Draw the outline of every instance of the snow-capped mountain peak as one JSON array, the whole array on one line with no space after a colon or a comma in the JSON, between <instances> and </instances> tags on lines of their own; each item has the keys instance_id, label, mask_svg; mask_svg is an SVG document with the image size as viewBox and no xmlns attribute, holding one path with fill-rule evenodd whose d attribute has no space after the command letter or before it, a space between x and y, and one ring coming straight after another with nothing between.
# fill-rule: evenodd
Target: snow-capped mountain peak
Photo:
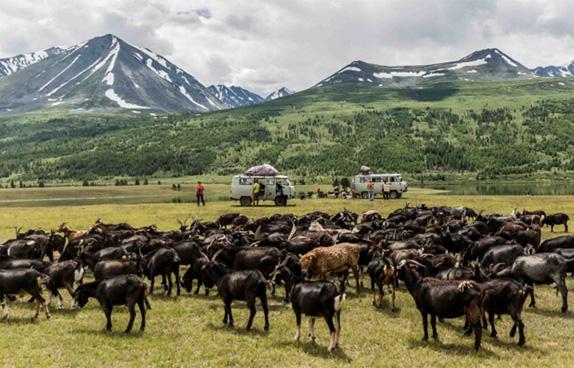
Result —
<instances>
[{"instance_id":1,"label":"snow-capped mountain peak","mask_svg":"<svg viewBox=\"0 0 574 368\"><path fill-rule=\"evenodd\" d=\"M76 110L102 111L112 111L120 109L147 109L180 112L204 112L222 109L226 106L212 96L206 88L195 78L153 51L128 43L113 35L107 34L65 49L58 48L59 53L41 54L42 58L19 70L13 79L11 74L0 80L3 86L0 90L0 111L14 111L21 112L44 108L65 107Z\"/></svg>"},{"instance_id":2,"label":"snow-capped mountain peak","mask_svg":"<svg viewBox=\"0 0 574 368\"><path fill-rule=\"evenodd\" d=\"M275 99L291 95L296 92L285 87L283 87L281 88L267 96L265 100L268 101L275 100Z\"/></svg>"},{"instance_id":3,"label":"snow-capped mountain peak","mask_svg":"<svg viewBox=\"0 0 574 368\"><path fill-rule=\"evenodd\" d=\"M230 108L235 108L243 106L253 105L261 103L265 101L262 97L250 91L245 89L238 86L234 86L228 87L222 84L218 85L212 85L208 87L208 90L220 101Z\"/></svg>"},{"instance_id":4,"label":"snow-capped mountain peak","mask_svg":"<svg viewBox=\"0 0 574 368\"><path fill-rule=\"evenodd\" d=\"M533 70L540 76L549 77L570 78L574 77L574 60L569 63L565 64L561 66L554 66L538 67Z\"/></svg>"},{"instance_id":5,"label":"snow-capped mountain peak","mask_svg":"<svg viewBox=\"0 0 574 368\"><path fill-rule=\"evenodd\" d=\"M0 77L6 76L23 69L40 61L52 55L55 55L64 52L65 50L59 47L53 47L48 49L28 54L18 55L14 57L0 59Z\"/></svg>"}]
</instances>

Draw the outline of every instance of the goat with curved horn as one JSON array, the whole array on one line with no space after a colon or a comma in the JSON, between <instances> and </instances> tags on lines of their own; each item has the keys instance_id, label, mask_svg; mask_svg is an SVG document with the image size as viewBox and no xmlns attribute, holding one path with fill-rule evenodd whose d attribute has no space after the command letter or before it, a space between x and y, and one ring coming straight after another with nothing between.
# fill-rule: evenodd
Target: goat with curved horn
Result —
<instances>
[{"instance_id":1,"label":"goat with curved horn","mask_svg":"<svg viewBox=\"0 0 574 368\"><path fill-rule=\"evenodd\" d=\"M291 241L296 232L296 226L294 222L292 221L291 220L292 226L292 228L287 240L290 241Z\"/></svg>"}]
</instances>

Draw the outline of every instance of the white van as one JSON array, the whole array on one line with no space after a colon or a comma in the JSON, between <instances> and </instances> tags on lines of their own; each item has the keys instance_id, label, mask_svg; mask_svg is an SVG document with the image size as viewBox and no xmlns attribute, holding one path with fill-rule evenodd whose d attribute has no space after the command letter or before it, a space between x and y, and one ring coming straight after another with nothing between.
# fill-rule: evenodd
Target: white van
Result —
<instances>
[{"instance_id":1,"label":"white van","mask_svg":"<svg viewBox=\"0 0 574 368\"><path fill-rule=\"evenodd\" d=\"M354 194L354 197L368 198L368 193L367 184L370 179L374 185L374 194L382 194L382 183L386 180L390 187L389 197L393 199L401 198L402 194L403 193L408 191L408 185L402 178L400 174L359 174L352 179L351 185L351 189Z\"/></svg>"},{"instance_id":2,"label":"white van","mask_svg":"<svg viewBox=\"0 0 574 368\"><path fill-rule=\"evenodd\" d=\"M260 191L260 200L273 200L277 206L284 206L287 204L287 200L295 198L295 188L290 182L287 176L278 175L276 176L250 176L242 174L233 176L231 185L230 196L231 200L239 200L242 206L250 206L253 200L253 189L254 179L258 179L259 185L263 184L265 188ZM282 194L278 191L276 186L278 183L282 190Z\"/></svg>"}]
</instances>

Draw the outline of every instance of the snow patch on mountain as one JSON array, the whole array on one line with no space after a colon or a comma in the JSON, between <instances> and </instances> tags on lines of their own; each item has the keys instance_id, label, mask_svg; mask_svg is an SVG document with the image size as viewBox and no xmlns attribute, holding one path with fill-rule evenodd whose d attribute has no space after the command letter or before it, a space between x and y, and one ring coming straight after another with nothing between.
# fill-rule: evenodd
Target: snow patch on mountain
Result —
<instances>
[{"instance_id":1,"label":"snow patch on mountain","mask_svg":"<svg viewBox=\"0 0 574 368\"><path fill-rule=\"evenodd\" d=\"M356 67L349 66L345 68L338 72L339 74L347 71L358 72L362 72L362 70L361 69Z\"/></svg>"},{"instance_id":2,"label":"snow patch on mountain","mask_svg":"<svg viewBox=\"0 0 574 368\"><path fill-rule=\"evenodd\" d=\"M498 50L495 50L495 52L501 56L505 62L514 67L518 67L518 65L511 61L511 60Z\"/></svg>"},{"instance_id":3,"label":"snow patch on mountain","mask_svg":"<svg viewBox=\"0 0 574 368\"><path fill-rule=\"evenodd\" d=\"M79 54L70 64L54 77L40 88L38 91L39 92L40 92L46 87L52 83L52 82L66 71L73 66L73 65L81 56L81 54Z\"/></svg>"},{"instance_id":4,"label":"snow patch on mountain","mask_svg":"<svg viewBox=\"0 0 574 368\"><path fill-rule=\"evenodd\" d=\"M128 109L149 109L149 107L141 106L134 104L129 103L125 101L115 93L113 89L109 89L105 92L105 96L111 100L117 103L120 107Z\"/></svg>"},{"instance_id":5,"label":"snow patch on mountain","mask_svg":"<svg viewBox=\"0 0 574 368\"><path fill-rule=\"evenodd\" d=\"M468 67L483 65L488 63L485 59L489 58L487 57L486 57L483 59L476 60L474 61L458 63L454 66L448 69L452 70L456 70Z\"/></svg>"}]
</instances>

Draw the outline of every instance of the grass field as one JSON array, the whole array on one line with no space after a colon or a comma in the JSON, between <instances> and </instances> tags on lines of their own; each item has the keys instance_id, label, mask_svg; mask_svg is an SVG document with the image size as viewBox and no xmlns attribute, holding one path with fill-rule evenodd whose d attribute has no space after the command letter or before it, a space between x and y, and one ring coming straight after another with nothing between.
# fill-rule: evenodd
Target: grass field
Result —
<instances>
[{"instance_id":1,"label":"grass field","mask_svg":"<svg viewBox=\"0 0 574 368\"><path fill-rule=\"evenodd\" d=\"M180 297L167 297L156 291L150 299L153 309L148 312L147 330L139 333L139 313L132 334L123 334L129 316L124 306L114 310L112 332L105 332L105 318L97 302L93 300L81 311L51 309L52 319L48 321L41 315L37 322L30 322L35 307L25 302L26 297L7 303L11 313L8 320L0 321L1 337L0 366L13 367L46 366L71 367L84 366L143 367L204 366L305 367L342 366L348 367L387 366L467 366L510 367L569 366L571 358L571 337L574 330L574 315L559 313L561 302L554 289L548 286L535 286L538 309L525 308L523 319L526 326L526 345L520 348L515 345L518 340L507 337L512 323L506 315L497 324L499 339L491 339L486 332L483 341L483 349L476 353L472 347L472 338L462 337L462 319L450 320L438 325L439 341L422 342L421 318L404 286L399 289L396 303L398 312L392 313L386 296L382 310L372 308L369 290L356 293L352 279L342 314L342 330L339 348L329 355L326 350L329 340L328 329L322 320L316 324L317 341L314 345L307 339L308 323L303 319L303 337L300 343L294 342L295 318L291 308L281 301L285 291L279 287L278 295L270 299L270 331L263 331L263 315L259 307L252 332L245 331L248 313L244 302L235 302L233 306L236 328L225 328L222 323L224 305L213 292L208 296L190 296L184 290ZM85 229L98 217L110 223L124 221L140 226L156 223L161 231L176 228L176 220L197 215L204 220L213 220L222 213L237 212L253 217L289 212L302 214L316 210L334 213L345 208L357 212L375 208L385 215L405 203L435 205L463 205L480 210L509 214L513 208L543 209L549 212L574 213L574 196L497 196L439 196L429 191L412 191L399 201L331 200L297 200L282 208L271 205L243 208L232 202L208 202L205 208L186 203L116 204L9 207L0 206L0 239L13 237L14 226L52 228L67 220L72 228ZM543 239L563 234L561 225L554 234L543 229ZM65 306L69 308L70 297L64 294ZM574 285L569 277L569 289Z\"/></svg>"}]
</instances>

